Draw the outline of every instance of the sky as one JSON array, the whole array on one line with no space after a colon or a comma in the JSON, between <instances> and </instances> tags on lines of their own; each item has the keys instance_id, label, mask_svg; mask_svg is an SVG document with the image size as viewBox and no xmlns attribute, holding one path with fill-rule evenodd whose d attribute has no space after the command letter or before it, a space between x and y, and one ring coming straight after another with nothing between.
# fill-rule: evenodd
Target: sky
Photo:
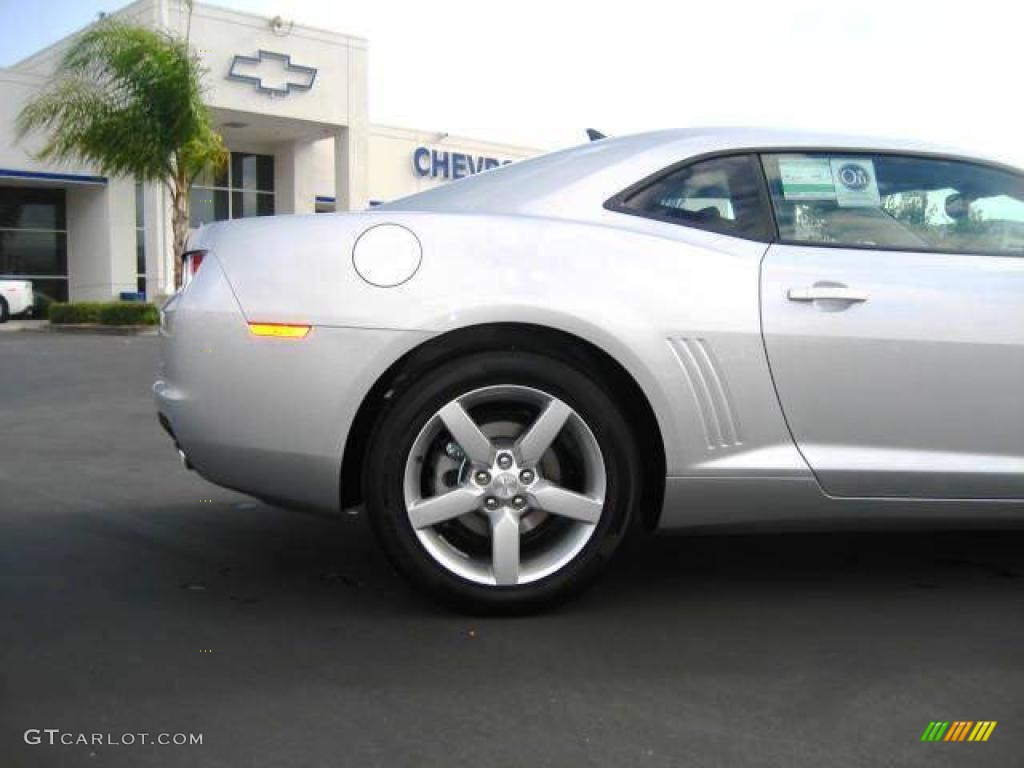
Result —
<instances>
[{"instance_id":1,"label":"sky","mask_svg":"<svg viewBox=\"0 0 1024 768\"><path fill-rule=\"evenodd\" d=\"M575 0L523 0L501 3L455 0L217 0L219 5L363 36L369 40L370 117L373 122L440 131L541 148L555 148L582 142L588 126L615 135L668 127L723 125L769 126L906 137L959 146L1023 164L1021 62L1024 4L1010 1L878 0L765 0L582 2ZM45 15L25 0L0 0L0 64L9 64L93 20L98 12L114 10L126 3L97 0L47 0Z\"/></svg>"}]
</instances>

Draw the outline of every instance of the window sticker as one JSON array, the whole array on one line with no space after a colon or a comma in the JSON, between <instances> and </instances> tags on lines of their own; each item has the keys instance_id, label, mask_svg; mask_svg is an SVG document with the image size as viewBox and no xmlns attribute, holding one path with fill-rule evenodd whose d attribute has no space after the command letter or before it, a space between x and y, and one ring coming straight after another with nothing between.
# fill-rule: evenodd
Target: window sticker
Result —
<instances>
[{"instance_id":1,"label":"window sticker","mask_svg":"<svg viewBox=\"0 0 1024 768\"><path fill-rule=\"evenodd\" d=\"M796 201L837 201L837 192L833 177L832 167L828 158L783 158L778 161L784 199Z\"/></svg>"},{"instance_id":2,"label":"window sticker","mask_svg":"<svg viewBox=\"0 0 1024 768\"><path fill-rule=\"evenodd\" d=\"M872 158L830 158L831 170L834 181L835 199L839 207L881 207L881 202Z\"/></svg>"}]
</instances>

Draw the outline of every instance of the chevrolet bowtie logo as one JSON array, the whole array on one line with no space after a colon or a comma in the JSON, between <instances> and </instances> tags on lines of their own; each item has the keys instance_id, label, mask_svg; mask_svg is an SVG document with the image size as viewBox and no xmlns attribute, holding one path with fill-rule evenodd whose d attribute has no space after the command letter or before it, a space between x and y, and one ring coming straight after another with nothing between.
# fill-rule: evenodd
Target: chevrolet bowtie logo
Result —
<instances>
[{"instance_id":1,"label":"chevrolet bowtie logo","mask_svg":"<svg viewBox=\"0 0 1024 768\"><path fill-rule=\"evenodd\" d=\"M317 74L317 69L293 64L289 55L268 51L260 49L255 57L239 55L234 56L227 78L231 80L253 84L260 92L273 96L286 96L294 91L307 91L312 88Z\"/></svg>"}]
</instances>

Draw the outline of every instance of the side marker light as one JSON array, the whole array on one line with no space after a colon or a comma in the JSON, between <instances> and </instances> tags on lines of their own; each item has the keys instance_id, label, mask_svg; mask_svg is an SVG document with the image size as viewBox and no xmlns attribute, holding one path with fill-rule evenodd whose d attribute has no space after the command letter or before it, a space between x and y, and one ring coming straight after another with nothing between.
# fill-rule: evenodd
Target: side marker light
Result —
<instances>
[{"instance_id":1,"label":"side marker light","mask_svg":"<svg viewBox=\"0 0 1024 768\"><path fill-rule=\"evenodd\" d=\"M252 334L256 336L265 337L299 339L304 338L309 335L312 326L300 324L260 323L249 323L249 329Z\"/></svg>"}]
</instances>

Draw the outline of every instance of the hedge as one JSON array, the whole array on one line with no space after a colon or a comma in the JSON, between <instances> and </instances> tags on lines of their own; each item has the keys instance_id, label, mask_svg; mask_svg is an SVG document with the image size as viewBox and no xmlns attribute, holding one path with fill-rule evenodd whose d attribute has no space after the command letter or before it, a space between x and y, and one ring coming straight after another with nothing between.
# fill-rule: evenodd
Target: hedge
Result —
<instances>
[{"instance_id":1,"label":"hedge","mask_svg":"<svg viewBox=\"0 0 1024 768\"><path fill-rule=\"evenodd\" d=\"M73 303L52 303L49 308L49 321L53 324L87 324L118 325L155 325L159 323L159 311L154 304L140 302L77 302Z\"/></svg>"},{"instance_id":2,"label":"hedge","mask_svg":"<svg viewBox=\"0 0 1024 768\"><path fill-rule=\"evenodd\" d=\"M102 304L98 302L88 302L66 303L55 302L49 306L48 317L52 324L66 324L99 323L99 310Z\"/></svg>"}]
</instances>

